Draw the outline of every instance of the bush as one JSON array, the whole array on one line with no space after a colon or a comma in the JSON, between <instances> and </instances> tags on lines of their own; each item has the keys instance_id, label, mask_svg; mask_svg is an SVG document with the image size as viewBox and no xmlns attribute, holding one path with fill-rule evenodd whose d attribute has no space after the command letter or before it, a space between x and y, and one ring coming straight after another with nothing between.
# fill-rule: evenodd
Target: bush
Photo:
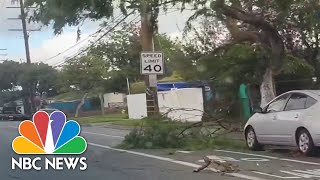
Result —
<instances>
[{"instance_id":1,"label":"bush","mask_svg":"<svg viewBox=\"0 0 320 180\"><path fill-rule=\"evenodd\" d=\"M179 137L179 133L182 131L182 127L183 127L180 123L172 122L173 121L165 122L158 122L150 120L151 121L146 121L146 124L139 126L141 127L136 127L126 136L124 141L122 145L126 147L127 148L149 148L147 149L154 148L178 148L184 145L184 140Z\"/></svg>"},{"instance_id":2,"label":"bush","mask_svg":"<svg viewBox=\"0 0 320 180\"><path fill-rule=\"evenodd\" d=\"M134 94L145 93L146 85L145 87L145 82L143 81L139 82L132 83L130 89L131 87L131 93Z\"/></svg>"},{"instance_id":3,"label":"bush","mask_svg":"<svg viewBox=\"0 0 320 180\"><path fill-rule=\"evenodd\" d=\"M228 139L220 137L219 135L226 131L222 130L217 131L217 126L209 128L200 124L200 126L191 125L190 123L185 123L172 121L154 120L144 120L145 123L135 127L125 138L123 142L120 146L121 148L130 149L145 149L178 148L188 150L194 150L212 148L216 148L228 146L236 146L236 148L243 147L245 143L234 143L233 140Z\"/></svg>"}]
</instances>

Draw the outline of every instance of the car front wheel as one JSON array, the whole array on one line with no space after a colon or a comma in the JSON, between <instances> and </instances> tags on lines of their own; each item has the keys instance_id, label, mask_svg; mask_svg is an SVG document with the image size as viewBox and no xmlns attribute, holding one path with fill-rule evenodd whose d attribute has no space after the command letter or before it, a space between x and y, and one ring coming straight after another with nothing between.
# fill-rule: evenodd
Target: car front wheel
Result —
<instances>
[{"instance_id":1,"label":"car front wheel","mask_svg":"<svg viewBox=\"0 0 320 180\"><path fill-rule=\"evenodd\" d=\"M303 129L299 131L298 136L298 147L301 152L305 155L309 156L313 153L315 148L314 147L313 141L311 136L307 130L305 129Z\"/></svg>"},{"instance_id":2,"label":"car front wheel","mask_svg":"<svg viewBox=\"0 0 320 180\"><path fill-rule=\"evenodd\" d=\"M246 131L246 143L249 149L252 150L256 151L261 150L262 150L262 145L260 144L259 143L256 137L256 135L254 129L252 127L248 127L248 129Z\"/></svg>"}]
</instances>

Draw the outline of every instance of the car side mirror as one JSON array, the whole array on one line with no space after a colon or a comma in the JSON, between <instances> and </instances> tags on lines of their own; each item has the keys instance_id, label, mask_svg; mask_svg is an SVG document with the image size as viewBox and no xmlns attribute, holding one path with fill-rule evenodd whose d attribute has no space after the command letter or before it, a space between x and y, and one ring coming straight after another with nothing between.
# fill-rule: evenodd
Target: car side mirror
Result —
<instances>
[{"instance_id":1,"label":"car side mirror","mask_svg":"<svg viewBox=\"0 0 320 180\"><path fill-rule=\"evenodd\" d=\"M265 113L261 107L255 107L253 110L254 113Z\"/></svg>"}]
</instances>

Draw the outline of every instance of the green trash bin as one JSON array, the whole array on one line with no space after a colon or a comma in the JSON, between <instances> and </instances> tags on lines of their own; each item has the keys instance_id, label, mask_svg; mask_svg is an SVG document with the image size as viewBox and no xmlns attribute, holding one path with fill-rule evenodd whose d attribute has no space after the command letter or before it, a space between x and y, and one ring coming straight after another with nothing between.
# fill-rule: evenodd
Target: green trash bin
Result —
<instances>
[{"instance_id":1,"label":"green trash bin","mask_svg":"<svg viewBox=\"0 0 320 180\"><path fill-rule=\"evenodd\" d=\"M250 101L247 93L248 91L247 92L247 87L246 85L242 83L240 86L239 92L240 98L242 109L243 115L245 120L247 121L251 116L252 115L250 105Z\"/></svg>"}]
</instances>

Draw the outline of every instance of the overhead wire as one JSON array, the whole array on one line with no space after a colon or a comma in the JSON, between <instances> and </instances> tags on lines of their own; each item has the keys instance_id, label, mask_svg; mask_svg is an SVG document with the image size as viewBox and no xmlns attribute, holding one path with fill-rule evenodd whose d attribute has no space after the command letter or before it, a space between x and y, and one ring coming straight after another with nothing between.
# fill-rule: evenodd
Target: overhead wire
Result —
<instances>
[{"instance_id":1,"label":"overhead wire","mask_svg":"<svg viewBox=\"0 0 320 180\"><path fill-rule=\"evenodd\" d=\"M88 50L97 43L105 36L112 31L126 19L132 14L135 12L133 10L131 13L127 15L117 23L117 24L107 31L96 40L95 41L94 43L88 46L83 50L82 50L71 57L68 58L53 65L54 68L62 66L64 64L71 59L72 59L77 56ZM173 10L175 11L166 12L160 15L160 16L170 14L168 13L172 13L180 10ZM136 20L139 16L138 14L136 17L129 22L129 24Z\"/></svg>"},{"instance_id":2,"label":"overhead wire","mask_svg":"<svg viewBox=\"0 0 320 180\"><path fill-rule=\"evenodd\" d=\"M96 40L95 41L95 42L88 46L83 50L82 50L71 57L67 58L67 59L55 64L54 66L53 64L53 67L57 67L63 64L69 60L72 59L77 56L87 51L88 50L97 43L105 36L109 33L111 32L118 26L126 19L132 14L134 13L134 11L132 12L127 15L122 19L118 22L111 28L103 34ZM139 17L139 15L134 18L134 19L130 21L130 23L132 22Z\"/></svg>"},{"instance_id":3,"label":"overhead wire","mask_svg":"<svg viewBox=\"0 0 320 180\"><path fill-rule=\"evenodd\" d=\"M48 58L41 62L45 63L55 58L68 51L75 47L84 42L95 35L99 33L107 27L103 27L99 29L99 30L85 38L86 39L82 39L82 40L77 42L77 43L73 45L53 56ZM116 18L117 20L121 15L121 14L114 19L114 22Z\"/></svg>"}]
</instances>

